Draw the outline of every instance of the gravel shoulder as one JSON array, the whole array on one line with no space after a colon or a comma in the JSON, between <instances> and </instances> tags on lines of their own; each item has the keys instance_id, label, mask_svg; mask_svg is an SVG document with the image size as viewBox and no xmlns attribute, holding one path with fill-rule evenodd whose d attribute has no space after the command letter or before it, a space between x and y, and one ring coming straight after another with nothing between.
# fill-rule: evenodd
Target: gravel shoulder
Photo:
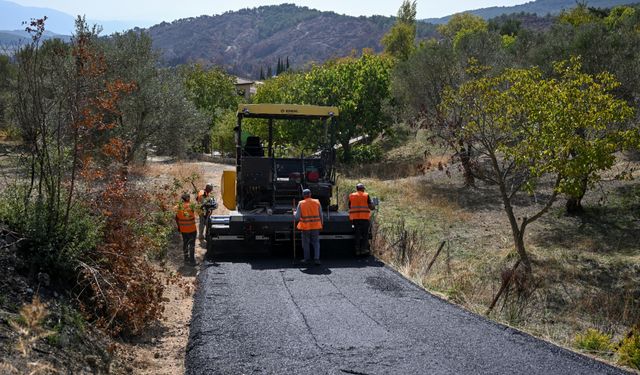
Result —
<instances>
[{"instance_id":1,"label":"gravel shoulder","mask_svg":"<svg viewBox=\"0 0 640 375\"><path fill-rule=\"evenodd\" d=\"M184 356L189 334L194 291L199 268L184 264L182 257L182 246L180 237L176 231L174 240L168 249L166 259L157 265L165 286L163 297L165 301L163 317L156 325L145 334L130 342L121 344L119 352L127 372L144 375L173 375L185 373ZM180 176L184 177L196 171L201 177L195 185L203 185L208 180L219 186L222 171L229 166L206 162L192 162L176 163L158 157L157 161L152 159L147 168L144 181L151 181L158 184L170 182L173 177ZM206 252L206 245L197 240L196 247L196 258L198 264L202 263ZM220 201L219 188L215 188L216 198ZM217 212L224 212L225 208L220 206Z\"/></svg>"}]
</instances>

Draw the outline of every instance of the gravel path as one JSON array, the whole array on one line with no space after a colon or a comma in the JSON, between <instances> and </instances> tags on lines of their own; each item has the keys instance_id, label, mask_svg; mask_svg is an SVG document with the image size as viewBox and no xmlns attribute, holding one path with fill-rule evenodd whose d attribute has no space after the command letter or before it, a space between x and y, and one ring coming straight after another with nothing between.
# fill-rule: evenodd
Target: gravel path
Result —
<instances>
[{"instance_id":1,"label":"gravel path","mask_svg":"<svg viewBox=\"0 0 640 375\"><path fill-rule=\"evenodd\" d=\"M176 232L176 241L169 246L162 266L158 266L162 280L165 285L163 296L165 300L162 318L141 336L130 342L122 344L120 354L129 372L138 375L175 375L184 373L184 355L188 340L190 320L193 302L193 288L199 268L184 264L181 240ZM210 181L219 186L222 171L231 167L220 164L198 161L177 163L166 157L155 157L150 159L144 177L140 180L140 184L155 184L159 186L172 182L173 178L181 179L197 172L201 177L197 184L197 188L204 188L205 183ZM196 260L201 263L207 248L198 239L196 247ZM220 205L216 212L221 214L229 211ZM217 186L213 191L220 202L220 190Z\"/></svg>"},{"instance_id":2,"label":"gravel path","mask_svg":"<svg viewBox=\"0 0 640 375\"><path fill-rule=\"evenodd\" d=\"M392 270L372 258L356 260L325 260L322 267L298 268L290 260L270 258L203 264L198 279L199 287L195 297L186 362L186 374L486 374L621 374L625 372L495 323L446 302L417 287Z\"/></svg>"}]
</instances>

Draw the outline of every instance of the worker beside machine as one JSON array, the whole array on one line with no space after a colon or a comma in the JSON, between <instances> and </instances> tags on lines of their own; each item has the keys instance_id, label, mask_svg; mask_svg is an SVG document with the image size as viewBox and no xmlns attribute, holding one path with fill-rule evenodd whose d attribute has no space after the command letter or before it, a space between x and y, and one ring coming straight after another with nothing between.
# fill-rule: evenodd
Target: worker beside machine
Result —
<instances>
[{"instance_id":1,"label":"worker beside machine","mask_svg":"<svg viewBox=\"0 0 640 375\"><path fill-rule=\"evenodd\" d=\"M200 212L198 230L199 235L198 237L201 241L205 239L205 225L209 216L211 215L212 211L217 208L217 202L216 202L212 192L213 190L213 184L209 182L206 184L205 189L199 191L196 198L197 203L200 205Z\"/></svg>"},{"instance_id":2,"label":"worker beside machine","mask_svg":"<svg viewBox=\"0 0 640 375\"><path fill-rule=\"evenodd\" d=\"M369 254L369 237L371 210L375 209L375 206L368 194L365 191L365 186L361 183L356 184L356 192L350 194L348 203L349 209L349 218L353 225L354 229L354 235L355 255L365 255Z\"/></svg>"},{"instance_id":3,"label":"worker beside machine","mask_svg":"<svg viewBox=\"0 0 640 375\"><path fill-rule=\"evenodd\" d=\"M323 227L323 223L322 208L320 202L316 199L311 198L311 191L308 189L303 189L303 200L299 201L295 214L295 218L298 222L297 229L301 231L301 235L304 258L303 263L307 264L311 262L310 255L310 246L314 247L314 263L320 266L320 245L319 234Z\"/></svg>"},{"instance_id":4,"label":"worker beside machine","mask_svg":"<svg viewBox=\"0 0 640 375\"><path fill-rule=\"evenodd\" d=\"M183 255L185 263L188 262L195 264L195 243L197 232L195 217L196 216L194 206L190 201L190 196L188 193L184 193L181 197L181 201L174 209L176 213L175 219L179 230L182 236L183 244Z\"/></svg>"}]
</instances>

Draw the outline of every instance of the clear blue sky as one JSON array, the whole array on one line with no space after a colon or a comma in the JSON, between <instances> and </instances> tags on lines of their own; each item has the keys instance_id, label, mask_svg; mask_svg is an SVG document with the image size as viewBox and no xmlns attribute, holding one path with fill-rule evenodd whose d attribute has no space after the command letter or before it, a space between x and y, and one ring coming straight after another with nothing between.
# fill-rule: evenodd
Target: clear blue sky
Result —
<instances>
[{"instance_id":1,"label":"clear blue sky","mask_svg":"<svg viewBox=\"0 0 640 375\"><path fill-rule=\"evenodd\" d=\"M402 2L402 0L299 0L282 0L278 1L262 0L228 0L224 1L216 0L211 1L203 0L107 0L103 1L79 0L8 0L22 5L52 8L72 15L85 14L89 19L100 20L142 20L154 23L162 21L171 21L176 19L204 15L220 14L226 11L265 5L275 5L283 3L293 3L302 6L356 16L365 15L395 15ZM461 11L494 6L507 6L525 3L529 0L417 0L418 19L440 17Z\"/></svg>"}]
</instances>

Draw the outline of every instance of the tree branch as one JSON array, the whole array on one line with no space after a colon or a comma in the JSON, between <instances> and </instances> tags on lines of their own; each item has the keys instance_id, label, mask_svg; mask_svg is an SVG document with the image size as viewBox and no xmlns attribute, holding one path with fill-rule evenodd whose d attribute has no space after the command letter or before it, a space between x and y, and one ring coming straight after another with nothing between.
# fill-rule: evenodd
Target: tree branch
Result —
<instances>
[{"instance_id":1,"label":"tree branch","mask_svg":"<svg viewBox=\"0 0 640 375\"><path fill-rule=\"evenodd\" d=\"M537 213L530 218L524 218L521 227L521 231L524 232L525 227L530 223L540 218L543 214L547 212L555 201L557 197L558 193L558 187L562 179L562 175L558 174L553 188L553 192L551 196L543 208Z\"/></svg>"}]
</instances>

